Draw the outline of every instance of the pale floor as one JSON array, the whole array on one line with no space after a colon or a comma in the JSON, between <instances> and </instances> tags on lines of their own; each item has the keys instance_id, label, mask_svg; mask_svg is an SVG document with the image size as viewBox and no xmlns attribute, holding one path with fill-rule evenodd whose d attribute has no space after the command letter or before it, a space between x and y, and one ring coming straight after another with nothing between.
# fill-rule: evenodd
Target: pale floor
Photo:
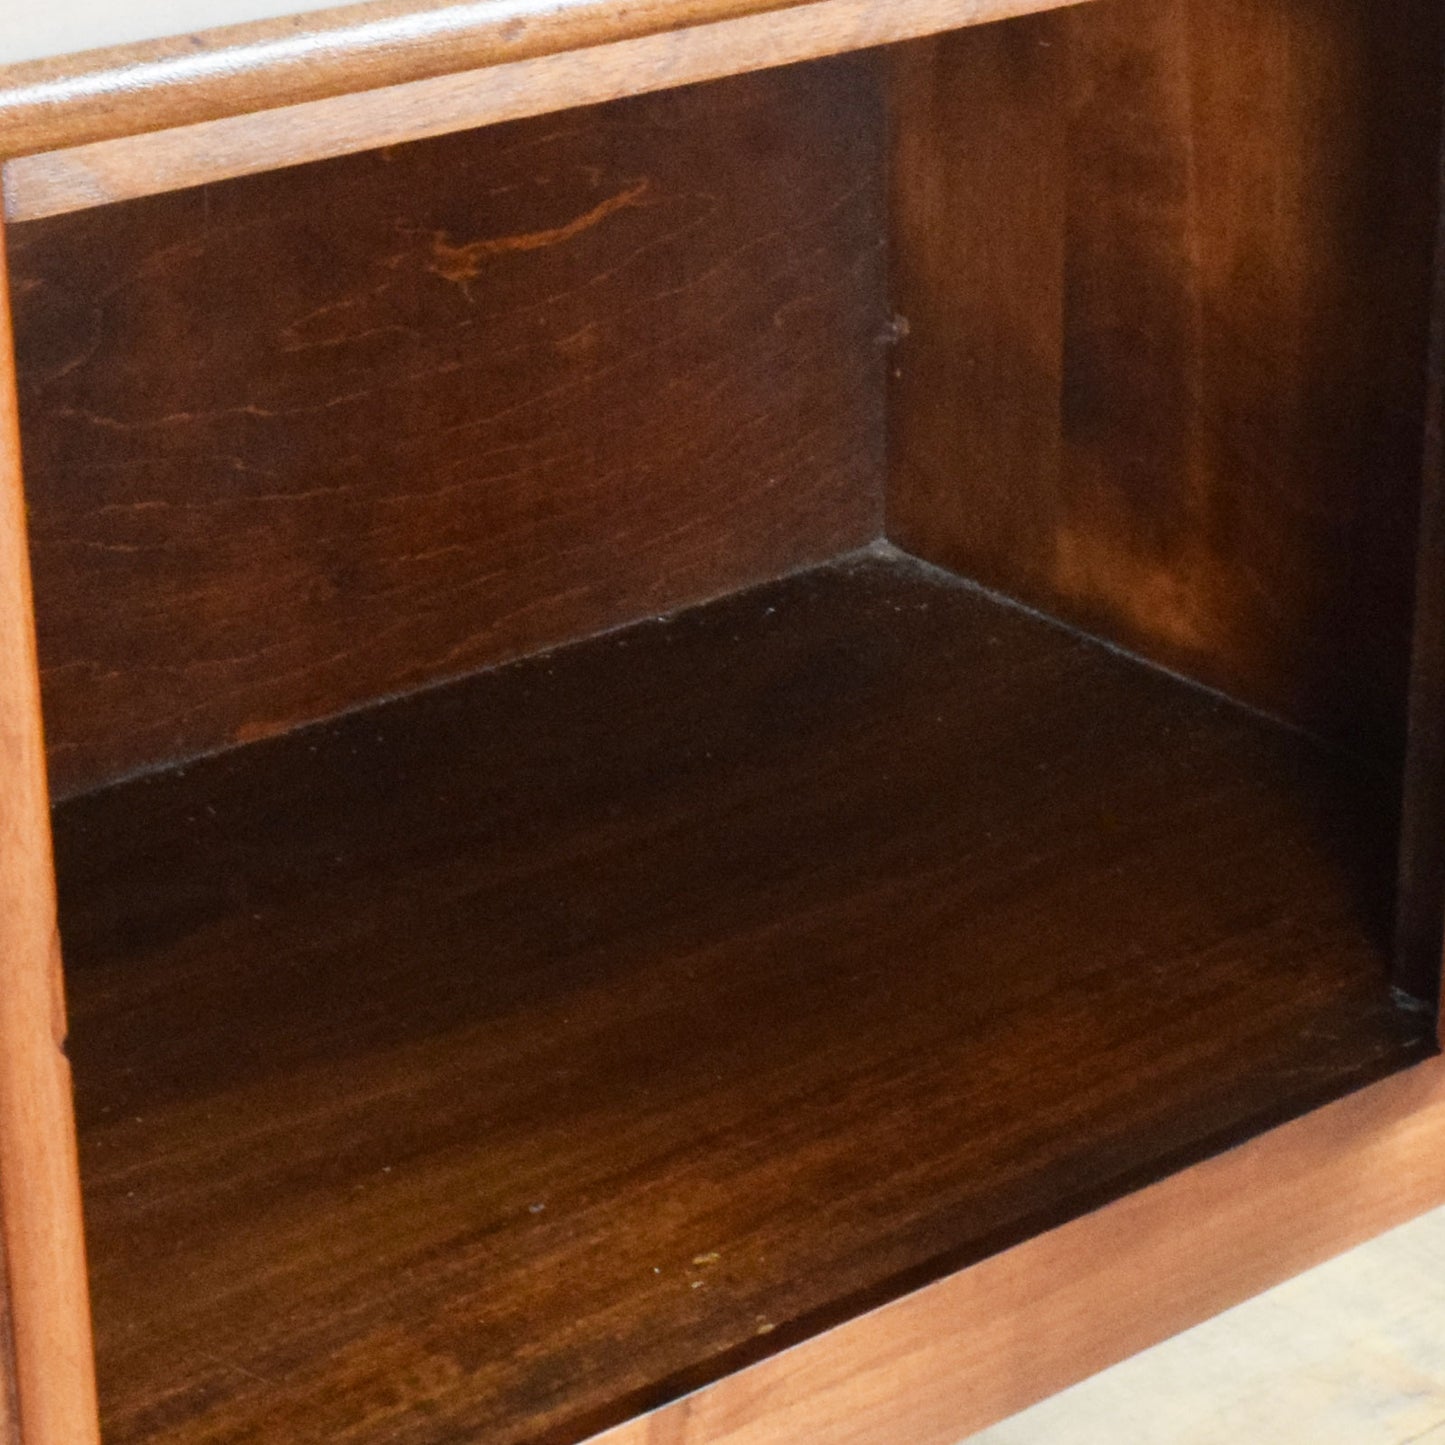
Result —
<instances>
[{"instance_id":1,"label":"pale floor","mask_svg":"<svg viewBox=\"0 0 1445 1445\"><path fill-rule=\"evenodd\" d=\"M967 1445L1297 1445L1445 1445L1445 1216L1442 1209L1060 1394L968 1440Z\"/></svg>"}]
</instances>

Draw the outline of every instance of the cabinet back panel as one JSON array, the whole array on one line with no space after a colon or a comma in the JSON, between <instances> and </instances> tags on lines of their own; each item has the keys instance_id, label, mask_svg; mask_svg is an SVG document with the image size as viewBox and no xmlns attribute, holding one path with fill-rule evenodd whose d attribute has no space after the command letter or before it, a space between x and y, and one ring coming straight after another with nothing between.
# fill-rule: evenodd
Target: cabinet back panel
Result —
<instances>
[{"instance_id":1,"label":"cabinet back panel","mask_svg":"<svg viewBox=\"0 0 1445 1445\"><path fill-rule=\"evenodd\" d=\"M911 45L899 51L894 74L895 305L909 326L894 361L889 534L898 544L1357 749L1395 759L1402 741L1414 568L1436 167L1441 12L1433 0L1108 0Z\"/></svg>"},{"instance_id":2,"label":"cabinet back panel","mask_svg":"<svg viewBox=\"0 0 1445 1445\"><path fill-rule=\"evenodd\" d=\"M880 59L865 55L631 100L16 227L12 239L27 476L53 787L60 794L268 734L790 571L872 540L882 528L885 131Z\"/></svg>"}]
</instances>

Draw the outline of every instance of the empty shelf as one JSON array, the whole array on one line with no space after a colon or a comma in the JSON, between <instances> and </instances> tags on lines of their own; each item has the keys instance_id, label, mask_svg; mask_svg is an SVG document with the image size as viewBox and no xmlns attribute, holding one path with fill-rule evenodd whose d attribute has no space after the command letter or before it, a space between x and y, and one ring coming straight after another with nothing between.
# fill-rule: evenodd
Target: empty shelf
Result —
<instances>
[{"instance_id":1,"label":"empty shelf","mask_svg":"<svg viewBox=\"0 0 1445 1445\"><path fill-rule=\"evenodd\" d=\"M66 803L55 818L106 1440L126 1442L510 1442L575 1440L1429 1053L1428 1021L1393 1008L1386 979L1392 790L1289 731L894 555L869 554L358 715Z\"/></svg>"}]
</instances>

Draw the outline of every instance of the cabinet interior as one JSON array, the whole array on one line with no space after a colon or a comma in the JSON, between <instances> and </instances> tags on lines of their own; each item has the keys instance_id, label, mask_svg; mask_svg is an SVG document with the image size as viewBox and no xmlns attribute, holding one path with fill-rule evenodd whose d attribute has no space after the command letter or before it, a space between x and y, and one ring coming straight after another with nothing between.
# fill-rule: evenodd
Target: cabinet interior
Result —
<instances>
[{"instance_id":1,"label":"cabinet interior","mask_svg":"<svg viewBox=\"0 0 1445 1445\"><path fill-rule=\"evenodd\" d=\"M578 1440L1434 1052L1420 947L1440 949L1431 856L1399 845L1439 792L1436 759L1409 722L1421 526L1435 499L1422 481L1439 140L1439 8L1420 0L1102 0L1090 5L15 226L10 241L26 472L103 1418L107 1442Z\"/></svg>"}]
</instances>

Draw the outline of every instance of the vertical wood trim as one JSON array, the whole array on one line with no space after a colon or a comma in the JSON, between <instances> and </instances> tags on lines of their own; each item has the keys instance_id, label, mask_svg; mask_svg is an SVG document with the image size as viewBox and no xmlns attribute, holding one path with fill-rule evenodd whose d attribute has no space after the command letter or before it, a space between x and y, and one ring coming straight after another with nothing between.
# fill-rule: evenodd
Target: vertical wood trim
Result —
<instances>
[{"instance_id":1,"label":"vertical wood trim","mask_svg":"<svg viewBox=\"0 0 1445 1445\"><path fill-rule=\"evenodd\" d=\"M8 280L3 232L0 228L0 1216L13 1327L17 1402L24 1445L97 1445L99 1441L70 1073L64 1051L65 1023L38 675L21 470Z\"/></svg>"},{"instance_id":2,"label":"vertical wood trim","mask_svg":"<svg viewBox=\"0 0 1445 1445\"><path fill-rule=\"evenodd\" d=\"M1445 750L1445 207L1443 203L1437 236L1419 529L1416 602L1403 811L1394 982L1400 990L1439 1010L1442 997L1442 949L1445 945ZM1438 191L1445 204L1445 151L1443 147Z\"/></svg>"}]
</instances>

